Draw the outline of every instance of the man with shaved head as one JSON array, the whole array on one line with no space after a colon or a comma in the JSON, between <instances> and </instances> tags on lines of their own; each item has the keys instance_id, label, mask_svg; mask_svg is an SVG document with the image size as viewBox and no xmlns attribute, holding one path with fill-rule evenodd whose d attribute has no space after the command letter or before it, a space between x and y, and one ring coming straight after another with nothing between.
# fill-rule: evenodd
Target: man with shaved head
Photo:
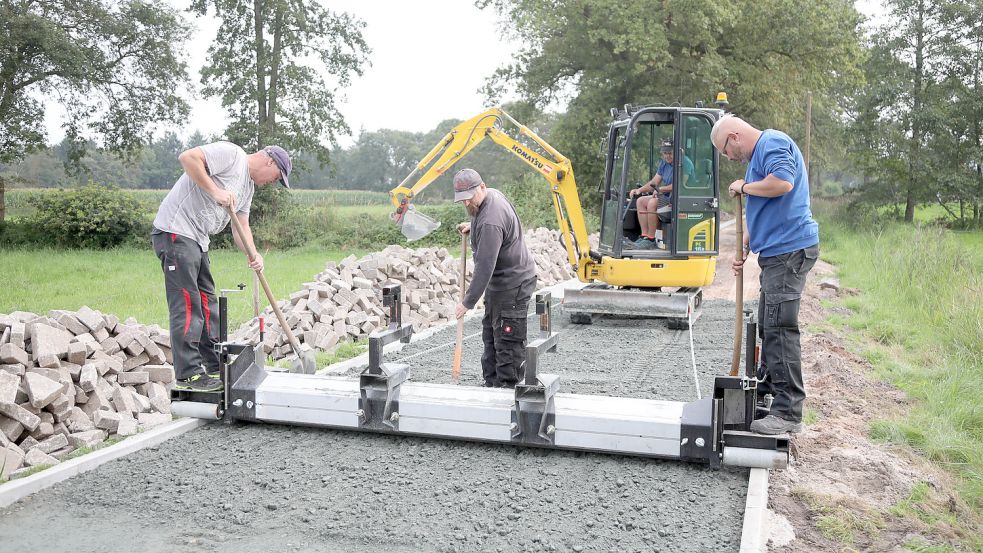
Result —
<instances>
[{"instance_id":1,"label":"man with shaved head","mask_svg":"<svg viewBox=\"0 0 983 553\"><path fill-rule=\"evenodd\" d=\"M523 376L526 357L526 320L529 301L537 283L536 265L532 256L525 244L522 227L514 207L502 193L486 186L478 172L473 169L462 169L453 178L455 201L463 203L471 218L470 222L459 225L458 229L463 234L469 234L473 250L474 272L463 302L456 305L456 315L459 320L473 307L484 293L485 312L482 321L482 334L484 349L481 361L485 387L513 388Z\"/></svg>"},{"instance_id":2,"label":"man with shaved head","mask_svg":"<svg viewBox=\"0 0 983 553\"><path fill-rule=\"evenodd\" d=\"M718 120L711 132L711 142L726 158L749 165L744 178L732 182L728 190L732 196L747 195L744 229L744 255L734 261L735 274L741 270L749 251L757 252L760 269L759 328L762 344L759 395L770 394L774 397L769 414L753 422L750 428L753 432L772 435L801 431L804 400L806 396L802 377L800 339L798 323L799 304L806 278L819 257L819 228L811 213L807 170L800 150L789 136L778 130L759 130L740 118L728 115Z\"/></svg>"}]
</instances>

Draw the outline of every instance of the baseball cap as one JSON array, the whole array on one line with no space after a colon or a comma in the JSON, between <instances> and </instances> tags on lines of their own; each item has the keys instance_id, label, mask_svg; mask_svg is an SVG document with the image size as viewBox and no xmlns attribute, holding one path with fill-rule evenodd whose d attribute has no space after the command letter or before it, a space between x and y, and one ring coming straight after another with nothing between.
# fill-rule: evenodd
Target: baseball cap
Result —
<instances>
[{"instance_id":1,"label":"baseball cap","mask_svg":"<svg viewBox=\"0 0 983 553\"><path fill-rule=\"evenodd\" d=\"M467 200L472 198L483 181L478 172L473 169L465 168L456 173L453 179L454 191L455 191L454 200L456 202Z\"/></svg>"},{"instance_id":2,"label":"baseball cap","mask_svg":"<svg viewBox=\"0 0 983 553\"><path fill-rule=\"evenodd\" d=\"M668 153L673 151L673 142L670 138L665 140L663 140L660 148L660 152L664 153Z\"/></svg>"},{"instance_id":3,"label":"baseball cap","mask_svg":"<svg viewBox=\"0 0 983 553\"><path fill-rule=\"evenodd\" d=\"M281 181L286 188L290 188L288 178L292 168L292 163L286 150L281 147L276 145L272 145L265 148L264 150L274 161L281 173Z\"/></svg>"}]
</instances>

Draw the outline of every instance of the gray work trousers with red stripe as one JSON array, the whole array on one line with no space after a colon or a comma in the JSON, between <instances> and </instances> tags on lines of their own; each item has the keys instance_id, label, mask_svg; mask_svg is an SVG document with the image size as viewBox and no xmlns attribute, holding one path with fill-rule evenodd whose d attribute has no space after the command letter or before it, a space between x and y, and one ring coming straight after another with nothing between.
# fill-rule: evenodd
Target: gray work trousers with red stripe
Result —
<instances>
[{"instance_id":1,"label":"gray work trousers with red stripe","mask_svg":"<svg viewBox=\"0 0 983 553\"><path fill-rule=\"evenodd\" d=\"M151 237L154 251L161 262L169 311L171 347L176 379L187 379L204 368L209 372L217 372L219 368L219 358L213 347L219 336L219 314L208 256L194 240L175 234L155 230Z\"/></svg>"}]
</instances>

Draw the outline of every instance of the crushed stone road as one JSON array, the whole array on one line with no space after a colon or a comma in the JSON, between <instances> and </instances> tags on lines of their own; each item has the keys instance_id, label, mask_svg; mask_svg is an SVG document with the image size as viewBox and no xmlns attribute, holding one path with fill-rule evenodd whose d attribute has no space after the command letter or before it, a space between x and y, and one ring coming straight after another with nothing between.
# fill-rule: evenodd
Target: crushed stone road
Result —
<instances>
[{"instance_id":1,"label":"crushed stone road","mask_svg":"<svg viewBox=\"0 0 983 553\"><path fill-rule=\"evenodd\" d=\"M149 552L164 551L361 551L385 553L416 551L738 551L748 474L747 470L710 470L700 465L619 456L270 425L228 425L216 423L75 477L0 511L0 534L5 550L27 552L60 550ZM668 331L662 321L604 319L590 326L570 325L559 308L553 322L561 331L560 352L544 357L541 371L561 375L561 391L687 401L697 399L686 331ZM733 322L733 302L709 301L695 327L696 356L702 394L712 391L712 375L725 373L729 364ZM410 358L414 381L449 382L454 347L447 347ZM479 385L480 337L466 341L461 384ZM455 339L452 327L389 357L395 361ZM479 320L468 320L466 335L480 330ZM538 319L530 316L530 337L538 330Z\"/></svg>"}]
</instances>

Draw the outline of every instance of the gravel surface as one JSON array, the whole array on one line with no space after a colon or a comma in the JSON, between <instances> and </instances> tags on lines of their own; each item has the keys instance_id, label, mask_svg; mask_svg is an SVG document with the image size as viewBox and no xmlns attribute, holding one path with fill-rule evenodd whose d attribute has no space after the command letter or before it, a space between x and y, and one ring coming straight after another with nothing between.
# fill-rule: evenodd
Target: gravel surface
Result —
<instances>
[{"instance_id":1,"label":"gravel surface","mask_svg":"<svg viewBox=\"0 0 983 553\"><path fill-rule=\"evenodd\" d=\"M269 425L212 425L108 464L55 486L0 512L0 534L6 552L53 551L329 551L738 551L748 474L746 470L711 470L699 465L628 457ZM561 329L561 352L546 357L542 371L561 374L561 391L682 400L696 399L686 331L667 331L662 322L604 320L591 326L569 326L558 312L554 324ZM713 374L724 374L729 364L733 303L709 301L695 330L702 392L710 392ZM452 345L410 358L414 381L449 381ZM467 340L461 383L478 384L480 336ZM453 328L390 357L405 358L454 339ZM479 330L480 321L469 321L467 335Z\"/></svg>"}]
</instances>

